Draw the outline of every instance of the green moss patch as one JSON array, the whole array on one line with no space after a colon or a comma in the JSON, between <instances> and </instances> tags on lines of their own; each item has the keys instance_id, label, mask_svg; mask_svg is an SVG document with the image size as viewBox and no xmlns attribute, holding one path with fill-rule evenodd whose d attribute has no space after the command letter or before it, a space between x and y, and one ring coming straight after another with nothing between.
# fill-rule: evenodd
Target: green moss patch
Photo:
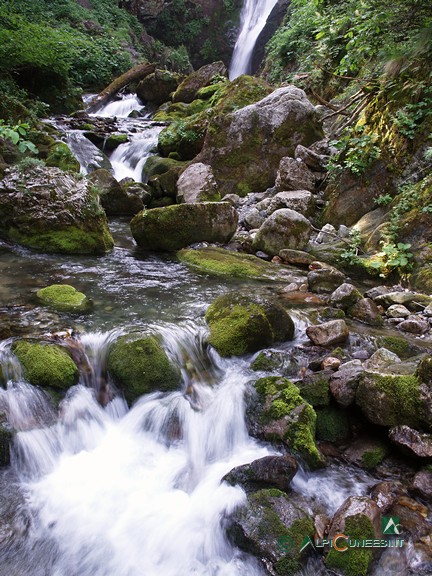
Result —
<instances>
[{"instance_id":1,"label":"green moss patch","mask_svg":"<svg viewBox=\"0 0 432 576\"><path fill-rule=\"evenodd\" d=\"M332 548L326 558L326 564L329 568L339 570L346 576L366 576L370 564L372 560L373 550L369 548L350 547L345 551L341 552ZM369 539L373 540L375 536L374 528L370 520L364 514L346 518L344 533L352 540L356 539L360 540Z\"/></svg>"},{"instance_id":2,"label":"green moss patch","mask_svg":"<svg viewBox=\"0 0 432 576\"><path fill-rule=\"evenodd\" d=\"M22 340L14 343L12 349L22 365L24 370L25 378L32 384L36 386L57 388L55 389L65 390L74 385L78 382L79 372L77 367L68 353L65 349L57 345L29 342Z\"/></svg>"},{"instance_id":3,"label":"green moss patch","mask_svg":"<svg viewBox=\"0 0 432 576\"><path fill-rule=\"evenodd\" d=\"M91 308L91 303L84 294L78 291L73 287L69 285L55 284L42 289L38 290L36 294L41 303L61 311L82 313L89 312Z\"/></svg>"},{"instance_id":4,"label":"green moss patch","mask_svg":"<svg viewBox=\"0 0 432 576\"><path fill-rule=\"evenodd\" d=\"M49 149L45 162L47 166L57 167L64 171L80 172L80 165L78 161L69 148L66 143L62 142L55 142Z\"/></svg>"},{"instance_id":5,"label":"green moss patch","mask_svg":"<svg viewBox=\"0 0 432 576\"><path fill-rule=\"evenodd\" d=\"M142 336L135 339L125 336L118 339L114 344L108 356L108 368L111 374L124 391L126 398L130 403L142 395L156 390L167 391L177 389L181 381L180 373L170 360L162 346L155 336Z\"/></svg>"},{"instance_id":6,"label":"green moss patch","mask_svg":"<svg viewBox=\"0 0 432 576\"><path fill-rule=\"evenodd\" d=\"M346 440L349 435L349 421L346 412L335 407L326 407L321 409L316 410L317 417L316 426L316 438L319 440L331 442L340 442Z\"/></svg>"}]
</instances>

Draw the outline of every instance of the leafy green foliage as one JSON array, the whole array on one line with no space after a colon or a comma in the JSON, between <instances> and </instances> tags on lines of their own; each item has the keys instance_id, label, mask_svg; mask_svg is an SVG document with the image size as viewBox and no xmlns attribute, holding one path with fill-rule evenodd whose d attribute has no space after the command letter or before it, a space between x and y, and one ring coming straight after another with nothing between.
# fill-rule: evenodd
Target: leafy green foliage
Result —
<instances>
[{"instance_id":1,"label":"leafy green foliage","mask_svg":"<svg viewBox=\"0 0 432 576\"><path fill-rule=\"evenodd\" d=\"M380 148L376 144L378 138L377 134L363 133L364 127L362 126L351 132L347 131L344 136L337 140L332 141L331 144L340 151L336 156L332 158L328 166L330 172L334 172L344 168L349 169L353 174L360 175L380 156L381 152Z\"/></svg>"},{"instance_id":2,"label":"leafy green foliage","mask_svg":"<svg viewBox=\"0 0 432 576\"><path fill-rule=\"evenodd\" d=\"M392 202L393 198L390 194L383 194L379 196L373 201L379 206L386 206L390 204Z\"/></svg>"},{"instance_id":3,"label":"leafy green foliage","mask_svg":"<svg viewBox=\"0 0 432 576\"><path fill-rule=\"evenodd\" d=\"M413 254L408 250L411 248L411 244L399 242L396 244L392 242L384 243L381 251L376 256L382 260L380 261L375 261L370 264L372 268L376 268L380 270L380 276L386 278L391 272L395 271L402 277L407 275L413 268Z\"/></svg>"},{"instance_id":4,"label":"leafy green foliage","mask_svg":"<svg viewBox=\"0 0 432 576\"><path fill-rule=\"evenodd\" d=\"M361 234L359 230L353 227L350 231L347 247L341 254L340 256L343 261L348 264L354 264L358 263L359 255L360 247L361 249L362 239Z\"/></svg>"},{"instance_id":5,"label":"leafy green foliage","mask_svg":"<svg viewBox=\"0 0 432 576\"><path fill-rule=\"evenodd\" d=\"M28 151L34 154L38 154L38 150L34 144L25 138L29 129L29 125L26 123L21 123L13 126L4 123L4 121L0 119L0 138L10 140L13 144L17 146L20 152L24 153Z\"/></svg>"}]
</instances>

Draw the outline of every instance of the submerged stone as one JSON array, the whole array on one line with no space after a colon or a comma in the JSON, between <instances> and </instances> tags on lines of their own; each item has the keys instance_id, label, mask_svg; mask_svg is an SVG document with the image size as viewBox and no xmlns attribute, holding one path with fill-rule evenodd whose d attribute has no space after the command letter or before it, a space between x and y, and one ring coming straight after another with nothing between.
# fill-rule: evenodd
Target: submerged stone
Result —
<instances>
[{"instance_id":1,"label":"submerged stone","mask_svg":"<svg viewBox=\"0 0 432 576\"><path fill-rule=\"evenodd\" d=\"M67 312L85 313L91 311L91 303L85 295L69 285L55 284L38 290L36 294L41 303L49 306L57 310Z\"/></svg>"}]
</instances>

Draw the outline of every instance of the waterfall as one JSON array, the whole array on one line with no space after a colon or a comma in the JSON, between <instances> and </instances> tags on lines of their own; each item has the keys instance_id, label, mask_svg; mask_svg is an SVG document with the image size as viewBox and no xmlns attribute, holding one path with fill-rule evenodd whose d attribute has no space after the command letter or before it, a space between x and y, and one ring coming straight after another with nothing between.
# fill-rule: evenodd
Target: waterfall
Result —
<instances>
[{"instance_id":1,"label":"waterfall","mask_svg":"<svg viewBox=\"0 0 432 576\"><path fill-rule=\"evenodd\" d=\"M271 12L278 0L244 0L240 18L240 32L234 48L229 74L230 80L232 80L243 74L249 74L251 71L251 62L254 48L258 37L264 27Z\"/></svg>"},{"instance_id":2,"label":"waterfall","mask_svg":"<svg viewBox=\"0 0 432 576\"><path fill-rule=\"evenodd\" d=\"M141 110L144 106L143 104L135 94L125 94L120 100L116 100L107 104L102 107L95 113L91 113L90 116L109 117L113 117L124 118L128 117L131 112L137 110L137 111Z\"/></svg>"}]
</instances>

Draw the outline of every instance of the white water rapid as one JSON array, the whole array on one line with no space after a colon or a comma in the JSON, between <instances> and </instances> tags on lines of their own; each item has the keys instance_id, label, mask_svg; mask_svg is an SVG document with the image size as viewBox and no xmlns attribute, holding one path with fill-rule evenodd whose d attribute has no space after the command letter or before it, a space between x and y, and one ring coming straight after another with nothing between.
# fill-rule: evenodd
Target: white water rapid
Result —
<instances>
[{"instance_id":1,"label":"white water rapid","mask_svg":"<svg viewBox=\"0 0 432 576\"><path fill-rule=\"evenodd\" d=\"M202 352L202 334L194 326L195 338L189 325L182 336L181 328L161 330L168 352L176 362L200 359L186 391L143 396L129 411L122 398L117 397L103 409L96 401L94 390L81 384L71 389L61 404L59 417L56 422L44 396L28 384L17 384L3 393L9 398L9 418L17 430L11 465L25 486L33 517L28 546L33 547L32 540L51 542L49 558L39 559L42 575L54 576L236 576L265 574L256 561L234 548L225 535L225 519L246 498L241 489L220 481L234 467L269 454L269 450L248 436L244 416L244 391L247 379L241 366L217 358L218 366ZM113 334L94 333L85 336L79 341L92 366L92 375L102 374L105 355ZM203 381L207 369L217 379L211 387ZM24 426L24 416L27 412L32 423Z\"/></svg>"},{"instance_id":2,"label":"white water rapid","mask_svg":"<svg viewBox=\"0 0 432 576\"><path fill-rule=\"evenodd\" d=\"M89 114L90 116L107 117L113 117L124 118L128 117L131 112L137 110L141 110L144 106L143 104L136 95L136 94L124 94L121 99L113 101L102 107L97 112Z\"/></svg>"},{"instance_id":3,"label":"white water rapid","mask_svg":"<svg viewBox=\"0 0 432 576\"><path fill-rule=\"evenodd\" d=\"M240 18L240 32L235 45L229 72L230 81L243 74L248 74L251 72L250 68L254 48L259 35L263 29L270 14L278 0L244 0Z\"/></svg>"}]
</instances>

